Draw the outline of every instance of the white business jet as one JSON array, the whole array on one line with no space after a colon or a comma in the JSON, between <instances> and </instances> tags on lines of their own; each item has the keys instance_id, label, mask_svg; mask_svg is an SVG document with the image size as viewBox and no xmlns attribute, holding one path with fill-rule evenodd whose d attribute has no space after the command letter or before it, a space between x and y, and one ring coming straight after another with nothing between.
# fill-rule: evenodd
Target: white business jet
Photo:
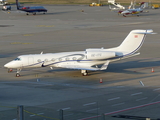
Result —
<instances>
[{"instance_id":1,"label":"white business jet","mask_svg":"<svg viewBox=\"0 0 160 120\"><path fill-rule=\"evenodd\" d=\"M17 57L17 58L10 62L4 65L4 67L8 68L8 72L12 72L12 69L17 69L16 77L20 77L20 71L24 68L43 67L57 67L82 70L81 71L82 75L84 76L88 75L88 70L94 70L92 71L102 70L106 70L110 62L111 62L127 58L138 55L141 53L137 52L140 48L145 40L146 34L154 34L152 30L132 30L125 39L118 47L106 49L102 48L91 48L87 49L84 51L70 52L52 53L42 54L44 53L38 54L22 55Z\"/></svg>"}]
</instances>

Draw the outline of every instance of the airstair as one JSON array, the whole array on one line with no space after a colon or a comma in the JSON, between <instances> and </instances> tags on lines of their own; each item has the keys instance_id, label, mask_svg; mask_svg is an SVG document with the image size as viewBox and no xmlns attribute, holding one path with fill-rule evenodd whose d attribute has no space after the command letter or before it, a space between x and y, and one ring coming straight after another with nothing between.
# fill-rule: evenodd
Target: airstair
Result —
<instances>
[{"instance_id":1,"label":"airstair","mask_svg":"<svg viewBox=\"0 0 160 120\"><path fill-rule=\"evenodd\" d=\"M108 0L108 4L109 3L115 6L117 8L109 8L112 9L120 9L118 10L123 9L124 9L126 8L119 3L116 3L115 0Z\"/></svg>"}]
</instances>

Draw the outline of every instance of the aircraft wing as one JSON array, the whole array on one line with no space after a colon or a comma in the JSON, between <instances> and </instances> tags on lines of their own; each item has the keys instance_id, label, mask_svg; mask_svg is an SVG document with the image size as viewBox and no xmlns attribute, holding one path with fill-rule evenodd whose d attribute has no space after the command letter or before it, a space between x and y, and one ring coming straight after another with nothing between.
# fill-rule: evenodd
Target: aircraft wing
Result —
<instances>
[{"instance_id":1,"label":"aircraft wing","mask_svg":"<svg viewBox=\"0 0 160 120\"><path fill-rule=\"evenodd\" d=\"M85 65L60 65L59 67L71 69L84 70L92 70L93 71L100 70L100 68L93 67Z\"/></svg>"},{"instance_id":2,"label":"aircraft wing","mask_svg":"<svg viewBox=\"0 0 160 120\"><path fill-rule=\"evenodd\" d=\"M59 67L67 68L71 69L84 70L90 70L94 71L101 70L106 70L108 66L110 61L106 61L106 63L104 63L99 69L98 67L94 67L87 65L60 65Z\"/></svg>"}]
</instances>

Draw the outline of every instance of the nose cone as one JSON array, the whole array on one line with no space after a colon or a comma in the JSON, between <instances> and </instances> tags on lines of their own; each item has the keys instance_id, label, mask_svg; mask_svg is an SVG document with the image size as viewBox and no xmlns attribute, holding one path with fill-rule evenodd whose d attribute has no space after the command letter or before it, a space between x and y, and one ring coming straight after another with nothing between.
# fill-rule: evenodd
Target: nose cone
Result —
<instances>
[{"instance_id":1,"label":"nose cone","mask_svg":"<svg viewBox=\"0 0 160 120\"><path fill-rule=\"evenodd\" d=\"M4 65L4 67L9 68L19 68L21 65L21 63L16 61L12 61Z\"/></svg>"},{"instance_id":2,"label":"nose cone","mask_svg":"<svg viewBox=\"0 0 160 120\"><path fill-rule=\"evenodd\" d=\"M3 66L6 68L13 68L10 66L12 66L10 62L6 64Z\"/></svg>"}]
</instances>

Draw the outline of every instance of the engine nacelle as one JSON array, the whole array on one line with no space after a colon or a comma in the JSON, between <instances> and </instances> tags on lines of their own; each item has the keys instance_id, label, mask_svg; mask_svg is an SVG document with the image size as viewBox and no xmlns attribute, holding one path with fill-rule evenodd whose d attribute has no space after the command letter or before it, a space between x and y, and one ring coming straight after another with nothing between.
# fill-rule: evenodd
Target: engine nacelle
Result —
<instances>
[{"instance_id":1,"label":"engine nacelle","mask_svg":"<svg viewBox=\"0 0 160 120\"><path fill-rule=\"evenodd\" d=\"M95 50L93 49L87 49L86 52L86 59L96 60L105 59L112 58L116 56L116 53L111 51L105 51L102 49L98 49L100 50L96 49Z\"/></svg>"}]
</instances>

